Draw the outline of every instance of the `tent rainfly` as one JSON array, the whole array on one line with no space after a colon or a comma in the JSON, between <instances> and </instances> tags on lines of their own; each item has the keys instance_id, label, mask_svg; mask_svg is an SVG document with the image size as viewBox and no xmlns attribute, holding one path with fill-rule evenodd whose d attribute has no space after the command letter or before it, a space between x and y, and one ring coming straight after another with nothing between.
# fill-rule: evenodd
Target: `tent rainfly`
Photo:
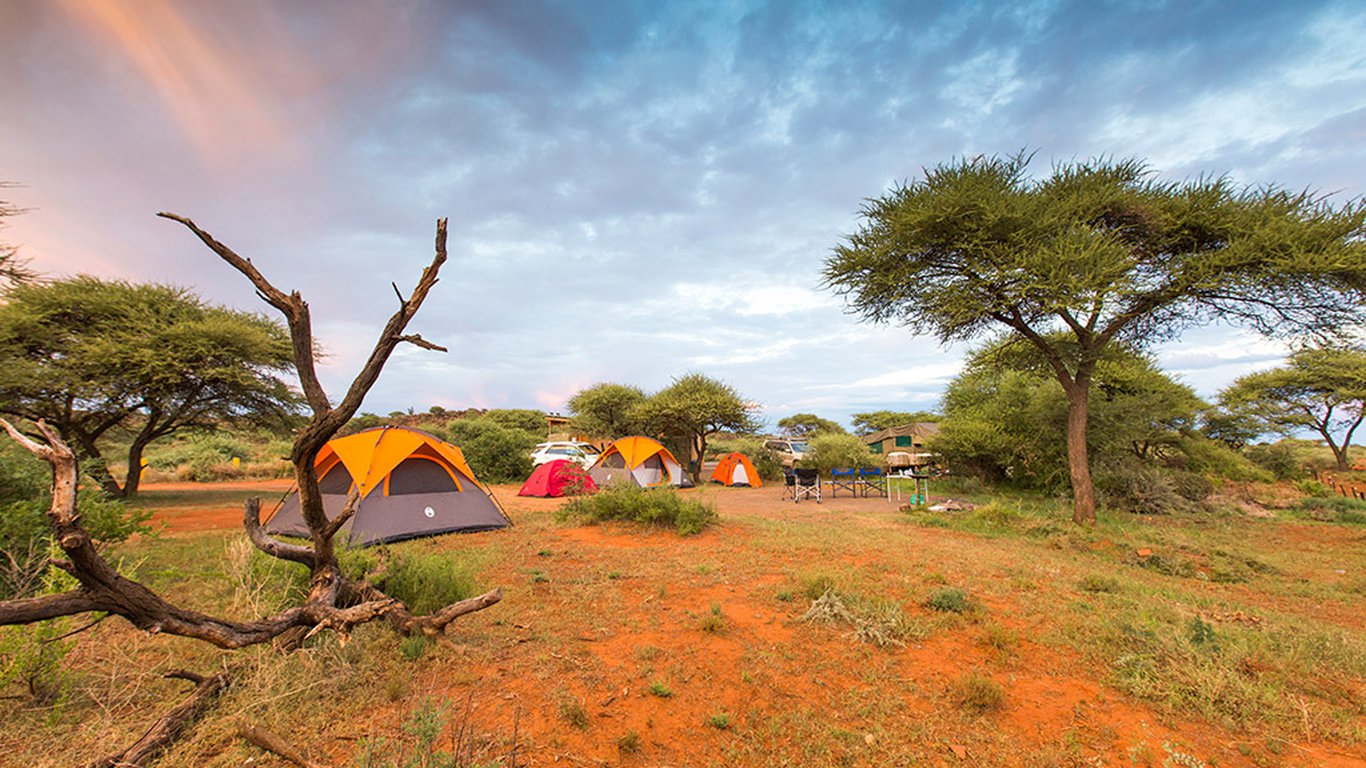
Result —
<instances>
[{"instance_id":1,"label":"tent rainfly","mask_svg":"<svg viewBox=\"0 0 1366 768\"><path fill-rule=\"evenodd\" d=\"M749 458L738 452L732 452L722 457L717 467L711 475L711 480L729 486L737 486L762 487L763 483L758 473Z\"/></svg>"},{"instance_id":2,"label":"tent rainfly","mask_svg":"<svg viewBox=\"0 0 1366 768\"><path fill-rule=\"evenodd\" d=\"M614 485L625 484L649 488L668 486L683 486L684 474L678 460L661 443L646 437L626 437L615 441L603 452L590 470L590 475L600 488Z\"/></svg>"},{"instance_id":3,"label":"tent rainfly","mask_svg":"<svg viewBox=\"0 0 1366 768\"><path fill-rule=\"evenodd\" d=\"M567 495L590 494L599 490L591 476L578 464L566 459L557 459L539 465L519 491L518 496L559 497Z\"/></svg>"},{"instance_id":4,"label":"tent rainfly","mask_svg":"<svg viewBox=\"0 0 1366 768\"><path fill-rule=\"evenodd\" d=\"M352 520L343 527L343 539L356 547L453 532L471 532L505 528L511 523L493 497L476 479L459 448L421 431L400 427L379 427L329 441L315 461L325 512L330 520L343 510L349 493L354 489L360 494ZM296 490L265 523L269 533L309 536Z\"/></svg>"}]
</instances>

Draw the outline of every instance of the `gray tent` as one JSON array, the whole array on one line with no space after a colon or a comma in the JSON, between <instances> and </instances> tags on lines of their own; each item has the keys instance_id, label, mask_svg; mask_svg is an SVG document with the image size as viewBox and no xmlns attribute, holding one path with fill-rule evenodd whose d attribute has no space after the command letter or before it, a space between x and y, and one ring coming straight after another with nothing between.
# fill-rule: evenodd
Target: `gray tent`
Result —
<instances>
[{"instance_id":1,"label":"gray tent","mask_svg":"<svg viewBox=\"0 0 1366 768\"><path fill-rule=\"evenodd\" d=\"M325 512L330 520L341 512L353 487L361 493L354 516L343 530L343 538L355 547L452 532L473 532L507 527L511 523L489 492L475 480L459 449L428 434L407 428L381 427L330 441L316 461ZM296 491L265 524L269 533L308 536Z\"/></svg>"}]
</instances>

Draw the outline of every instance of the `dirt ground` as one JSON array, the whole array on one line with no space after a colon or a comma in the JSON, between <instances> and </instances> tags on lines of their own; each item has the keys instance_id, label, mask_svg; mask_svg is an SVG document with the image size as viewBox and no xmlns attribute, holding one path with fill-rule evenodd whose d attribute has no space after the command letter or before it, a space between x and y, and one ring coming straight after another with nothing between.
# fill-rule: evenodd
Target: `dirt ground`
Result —
<instances>
[{"instance_id":1,"label":"dirt ground","mask_svg":"<svg viewBox=\"0 0 1366 768\"><path fill-rule=\"evenodd\" d=\"M515 739L521 765L1114 765L1366 765L1366 748L1262 737L1160 710L1107 685L1104 665L1069 648L1057 615L1076 596L1074 584L1094 567L1067 553L1021 552L1012 542L908 525L893 499L847 497L797 504L782 500L780 487L686 490L717 506L721 524L695 537L625 525L581 526L553 520L562 500L517 497L517 486L496 486L493 491L516 524L507 531L433 539L427 546L483 557L482 579L505 589L502 603L456 624L445 650L452 663L424 667L410 683L404 702L431 697L457 703L495 757ZM896 601L927 629L903 647L881 648L854 638L848 627L802 621L809 601L801 586L822 575ZM158 509L153 521L170 537L240 527L240 501L222 502L184 504ZM942 617L924 608L919 598L938 584L963 585L982 606L974 615ZM966 678L993 680L1006 693L1001 710L976 716L961 705ZM1284 525L1279 530L1289 548L1352 547L1334 528ZM276 498L289 489L288 480L215 485L218 490ZM369 728L397 732L404 708L377 711ZM1341 609L1315 615L1359 631L1363 612ZM195 484L148 486L148 498L175 498ZM312 745L340 763L348 759L344 741ZM1222 585L1235 597L1257 598L1239 585Z\"/></svg>"}]
</instances>

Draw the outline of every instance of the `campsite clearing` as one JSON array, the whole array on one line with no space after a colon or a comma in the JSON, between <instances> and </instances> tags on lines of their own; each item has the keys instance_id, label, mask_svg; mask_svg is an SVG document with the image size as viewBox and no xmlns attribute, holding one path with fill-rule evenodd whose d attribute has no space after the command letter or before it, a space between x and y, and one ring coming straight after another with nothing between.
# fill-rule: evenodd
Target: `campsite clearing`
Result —
<instances>
[{"instance_id":1,"label":"campsite clearing","mask_svg":"<svg viewBox=\"0 0 1366 768\"><path fill-rule=\"evenodd\" d=\"M517 765L1029 765L1366 766L1366 653L1366 557L1361 526L1212 514L1150 518L1107 516L1095 530L1076 529L1053 502L996 500L957 517L907 513L883 498L827 499L824 504L783 502L779 485L753 489L710 486L683 491L715 503L721 523L696 537L627 525L575 526L553 521L562 499L517 497L517 485L493 488L515 525L505 530L421 540L395 546L464 560L483 585L504 587L503 603L451 626L447 641L413 649L380 628L364 628L344 647L331 636L284 662L268 647L238 657L175 639L149 638L114 620L75 636L69 660L79 692L59 708L34 709L14 700L0 703L8 723L0 748L19 765L75 764L136 738L154 714L178 702L178 688L158 678L166 669L237 665L240 681L163 765L281 765L238 740L232 731L243 717L284 735L316 759L344 766L381 737L391 750L409 742L414 721L444 711L448 724L436 747L467 746L477 762L507 760L515 735ZM133 549L131 560L176 596L193 594L247 611L260 575L231 565L241 514L235 496L253 491L242 485L149 487L165 540ZM268 483L264 495L278 499L288 483Z\"/></svg>"}]
</instances>

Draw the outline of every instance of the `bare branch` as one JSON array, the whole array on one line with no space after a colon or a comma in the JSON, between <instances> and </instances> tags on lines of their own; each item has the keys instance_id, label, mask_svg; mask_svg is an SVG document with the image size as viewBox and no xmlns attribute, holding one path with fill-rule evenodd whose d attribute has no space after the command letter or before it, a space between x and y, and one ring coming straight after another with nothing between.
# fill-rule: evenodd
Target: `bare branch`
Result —
<instances>
[{"instance_id":1,"label":"bare branch","mask_svg":"<svg viewBox=\"0 0 1366 768\"><path fill-rule=\"evenodd\" d=\"M411 334L398 337L398 341L410 343L425 349L436 351L445 352L449 351L446 347L427 341L417 334Z\"/></svg>"},{"instance_id":2,"label":"bare branch","mask_svg":"<svg viewBox=\"0 0 1366 768\"><path fill-rule=\"evenodd\" d=\"M347 522L355 515L355 508L359 501L359 488L353 487L341 512L324 528L323 535L326 539L331 540L341 528Z\"/></svg>"},{"instance_id":3,"label":"bare branch","mask_svg":"<svg viewBox=\"0 0 1366 768\"><path fill-rule=\"evenodd\" d=\"M90 763L87 768L115 768L121 766L141 766L152 760L169 746L200 718L211 703L229 684L229 677L225 673L206 678L186 671L173 671L164 676L171 678L188 680L195 683L195 687L188 699L162 717L137 741L123 751Z\"/></svg>"},{"instance_id":4,"label":"bare branch","mask_svg":"<svg viewBox=\"0 0 1366 768\"><path fill-rule=\"evenodd\" d=\"M313 550L308 547L284 543L268 535L261 524L260 515L260 497L253 497L246 500L244 507L244 527L249 539L259 550L277 558L302 564L311 567L316 563L316 556Z\"/></svg>"},{"instance_id":5,"label":"bare branch","mask_svg":"<svg viewBox=\"0 0 1366 768\"><path fill-rule=\"evenodd\" d=\"M268 752L272 753L301 768L327 768L322 764L313 762L278 735L260 727L243 722L238 724L238 734L246 741Z\"/></svg>"},{"instance_id":6,"label":"bare branch","mask_svg":"<svg viewBox=\"0 0 1366 768\"><path fill-rule=\"evenodd\" d=\"M286 294L274 286L248 259L244 258L200 228L191 220L173 213L161 212L158 216L179 222L188 228L212 250L251 281L262 298L277 309L285 316L290 330L296 366L302 389L309 404L315 414L324 414L330 410L330 402L317 377L310 316L307 304L297 292Z\"/></svg>"}]
</instances>

